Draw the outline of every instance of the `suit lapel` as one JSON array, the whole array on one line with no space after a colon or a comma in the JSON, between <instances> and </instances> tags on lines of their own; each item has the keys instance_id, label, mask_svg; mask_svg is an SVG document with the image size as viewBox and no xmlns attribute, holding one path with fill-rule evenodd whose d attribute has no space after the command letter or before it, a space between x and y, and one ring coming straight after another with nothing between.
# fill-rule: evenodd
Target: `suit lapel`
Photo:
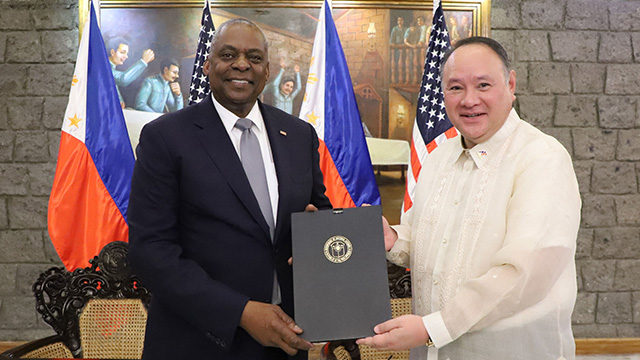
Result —
<instances>
[{"instance_id":1,"label":"suit lapel","mask_svg":"<svg viewBox=\"0 0 640 360\"><path fill-rule=\"evenodd\" d=\"M287 134L286 123L279 118L275 116L265 107L260 102L260 107L265 123L273 157L278 181L278 190L279 194L278 209L276 228L274 234L274 242L278 240L283 229L282 228L287 221L283 221L285 216L289 216L291 210L288 208L290 192L285 190L290 188L291 184L290 173L291 175L291 165L289 155L287 149Z\"/></svg>"},{"instance_id":2,"label":"suit lapel","mask_svg":"<svg viewBox=\"0 0 640 360\"><path fill-rule=\"evenodd\" d=\"M206 98L194 106L198 106L198 116L194 119L194 124L198 129L197 134L197 138L231 188L250 213L253 218L260 226L268 238L270 238L268 226L262 214L258 203L254 195L239 158L236 151L222 122L210 99Z\"/></svg>"}]
</instances>

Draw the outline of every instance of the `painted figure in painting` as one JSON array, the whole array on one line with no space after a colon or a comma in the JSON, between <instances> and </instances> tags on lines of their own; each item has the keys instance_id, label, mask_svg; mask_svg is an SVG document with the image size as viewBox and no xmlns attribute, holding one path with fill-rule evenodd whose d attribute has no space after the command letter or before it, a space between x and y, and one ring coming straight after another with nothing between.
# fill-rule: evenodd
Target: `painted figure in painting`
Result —
<instances>
[{"instance_id":1,"label":"painted figure in painting","mask_svg":"<svg viewBox=\"0 0 640 360\"><path fill-rule=\"evenodd\" d=\"M408 74L409 78L404 80L409 80L415 82L417 77L420 70L420 66L418 64L420 61L418 57L420 53L419 48L421 48L423 44L420 43L421 39L421 33L422 31L419 25L419 21L417 19L406 31L404 37L404 44L409 47L408 52Z\"/></svg>"},{"instance_id":2,"label":"painted figure in painting","mask_svg":"<svg viewBox=\"0 0 640 360\"><path fill-rule=\"evenodd\" d=\"M141 75L148 65L148 63L154 60L155 54L153 50L149 49L144 50L141 58L126 70L122 71L116 70L116 66L121 66L128 59L129 47L127 40L122 37L114 37L107 42L106 47L115 82L121 106L123 108L125 107L125 103L120 91L120 86L127 86L130 84Z\"/></svg>"},{"instance_id":3,"label":"painted figure in painting","mask_svg":"<svg viewBox=\"0 0 640 360\"><path fill-rule=\"evenodd\" d=\"M390 35L390 46L392 49L392 74L393 82L398 82L398 80L401 76L399 70L403 68L400 64L401 55L404 50L400 48L404 45L404 35L407 30L404 24L404 18L399 16L397 18L397 24L392 29Z\"/></svg>"},{"instance_id":4,"label":"painted figure in painting","mask_svg":"<svg viewBox=\"0 0 640 360\"><path fill-rule=\"evenodd\" d=\"M421 15L416 19L417 25L420 31L420 37L419 42L418 42L420 46L425 46L427 45L428 37L428 27L425 23L425 17Z\"/></svg>"},{"instance_id":5,"label":"painted figure in painting","mask_svg":"<svg viewBox=\"0 0 640 360\"><path fill-rule=\"evenodd\" d=\"M299 93L301 89L300 69L299 65L294 65L295 79L295 83L293 77L284 77L286 66L285 60L281 58L280 65L281 69L272 83L268 85L266 91L272 91L274 99L272 104L276 107L290 114L293 112L293 102L295 98Z\"/></svg>"},{"instance_id":6,"label":"painted figure in painting","mask_svg":"<svg viewBox=\"0 0 640 360\"><path fill-rule=\"evenodd\" d=\"M174 59L164 59L161 64L161 70L160 74L146 78L141 87L136 98L135 106L136 110L159 113L176 111L183 108L183 98L179 83L177 81L179 77L179 62Z\"/></svg>"},{"instance_id":7,"label":"painted figure in painting","mask_svg":"<svg viewBox=\"0 0 640 360\"><path fill-rule=\"evenodd\" d=\"M457 20L455 16L451 16L449 19L449 32L451 43L454 44L460 39L460 34L458 30L458 25Z\"/></svg>"}]
</instances>

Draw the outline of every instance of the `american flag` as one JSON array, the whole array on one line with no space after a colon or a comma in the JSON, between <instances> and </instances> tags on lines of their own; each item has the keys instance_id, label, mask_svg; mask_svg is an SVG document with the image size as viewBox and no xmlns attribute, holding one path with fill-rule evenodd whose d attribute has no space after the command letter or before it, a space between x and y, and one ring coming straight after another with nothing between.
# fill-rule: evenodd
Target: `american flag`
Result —
<instances>
[{"instance_id":1,"label":"american flag","mask_svg":"<svg viewBox=\"0 0 640 360\"><path fill-rule=\"evenodd\" d=\"M404 213L412 207L415 187L419 176L422 164L427 156L443 141L456 136L457 132L446 115L443 94L441 87L440 66L443 56L450 47L450 41L445 21L441 1L434 0L434 13L422 79L413 131L411 147L411 160L409 165L404 203Z\"/></svg>"},{"instance_id":2,"label":"american flag","mask_svg":"<svg viewBox=\"0 0 640 360\"><path fill-rule=\"evenodd\" d=\"M201 26L199 34L198 42L189 94L189 105L199 102L209 95L210 89L209 82L206 75L203 74L203 65L208 57L211 45L211 41L214 34L215 30L210 10L209 1L205 0L205 5L201 20Z\"/></svg>"}]
</instances>

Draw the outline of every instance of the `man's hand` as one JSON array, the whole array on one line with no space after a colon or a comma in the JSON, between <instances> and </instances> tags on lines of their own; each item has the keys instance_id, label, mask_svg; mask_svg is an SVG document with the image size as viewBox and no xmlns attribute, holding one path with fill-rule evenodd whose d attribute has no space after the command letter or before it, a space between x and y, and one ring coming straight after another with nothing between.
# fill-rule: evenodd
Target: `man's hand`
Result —
<instances>
[{"instance_id":1,"label":"man's hand","mask_svg":"<svg viewBox=\"0 0 640 360\"><path fill-rule=\"evenodd\" d=\"M394 245L398 238L396 231L391 228L387 219L383 216L382 215L383 232L384 236L385 248L386 251L390 251L391 249Z\"/></svg>"},{"instance_id":2,"label":"man's hand","mask_svg":"<svg viewBox=\"0 0 640 360\"><path fill-rule=\"evenodd\" d=\"M263 346L276 347L280 348L290 355L295 355L300 350L310 350L313 346L311 343L297 336L303 332L287 314L279 307L275 305L253 301L249 301L245 307L240 320L240 326L245 330L257 341Z\"/></svg>"},{"instance_id":3,"label":"man's hand","mask_svg":"<svg viewBox=\"0 0 640 360\"><path fill-rule=\"evenodd\" d=\"M406 350L427 344L429 336L421 317L417 315L404 315L397 318L389 320L374 327L374 331L377 335L370 337L359 339L355 343L367 345L378 350Z\"/></svg>"},{"instance_id":4,"label":"man's hand","mask_svg":"<svg viewBox=\"0 0 640 360\"><path fill-rule=\"evenodd\" d=\"M294 70L297 74L300 70L300 66L296 64L294 67Z\"/></svg>"},{"instance_id":5,"label":"man's hand","mask_svg":"<svg viewBox=\"0 0 640 360\"><path fill-rule=\"evenodd\" d=\"M383 235L384 235L385 249L388 253L393 246L397 240L398 238L397 233L391 228L387 219L383 216L382 215ZM361 205L364 207L371 206L370 204L364 203Z\"/></svg>"},{"instance_id":6,"label":"man's hand","mask_svg":"<svg viewBox=\"0 0 640 360\"><path fill-rule=\"evenodd\" d=\"M143 51L142 58L143 61L148 64L149 62L153 61L155 57L155 53L150 49L147 49Z\"/></svg>"},{"instance_id":7,"label":"man's hand","mask_svg":"<svg viewBox=\"0 0 640 360\"><path fill-rule=\"evenodd\" d=\"M169 84L172 91L175 95L179 96L181 95L181 91L180 86L178 82L173 82L169 83Z\"/></svg>"}]
</instances>

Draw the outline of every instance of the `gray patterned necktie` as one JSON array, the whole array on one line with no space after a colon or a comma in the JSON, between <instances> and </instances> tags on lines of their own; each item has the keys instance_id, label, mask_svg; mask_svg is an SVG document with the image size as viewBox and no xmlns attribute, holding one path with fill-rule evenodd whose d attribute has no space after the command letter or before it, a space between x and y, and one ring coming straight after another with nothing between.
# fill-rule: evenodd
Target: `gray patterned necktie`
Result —
<instances>
[{"instance_id":1,"label":"gray patterned necktie","mask_svg":"<svg viewBox=\"0 0 640 360\"><path fill-rule=\"evenodd\" d=\"M244 118L239 118L234 126L242 131L240 146L240 156L243 167L248 178L252 189L260 207L262 213L269 227L271 238L273 241L274 229L274 220L270 197L268 189L266 174L259 143L257 136L251 131L251 127L255 124L250 119Z\"/></svg>"}]
</instances>

